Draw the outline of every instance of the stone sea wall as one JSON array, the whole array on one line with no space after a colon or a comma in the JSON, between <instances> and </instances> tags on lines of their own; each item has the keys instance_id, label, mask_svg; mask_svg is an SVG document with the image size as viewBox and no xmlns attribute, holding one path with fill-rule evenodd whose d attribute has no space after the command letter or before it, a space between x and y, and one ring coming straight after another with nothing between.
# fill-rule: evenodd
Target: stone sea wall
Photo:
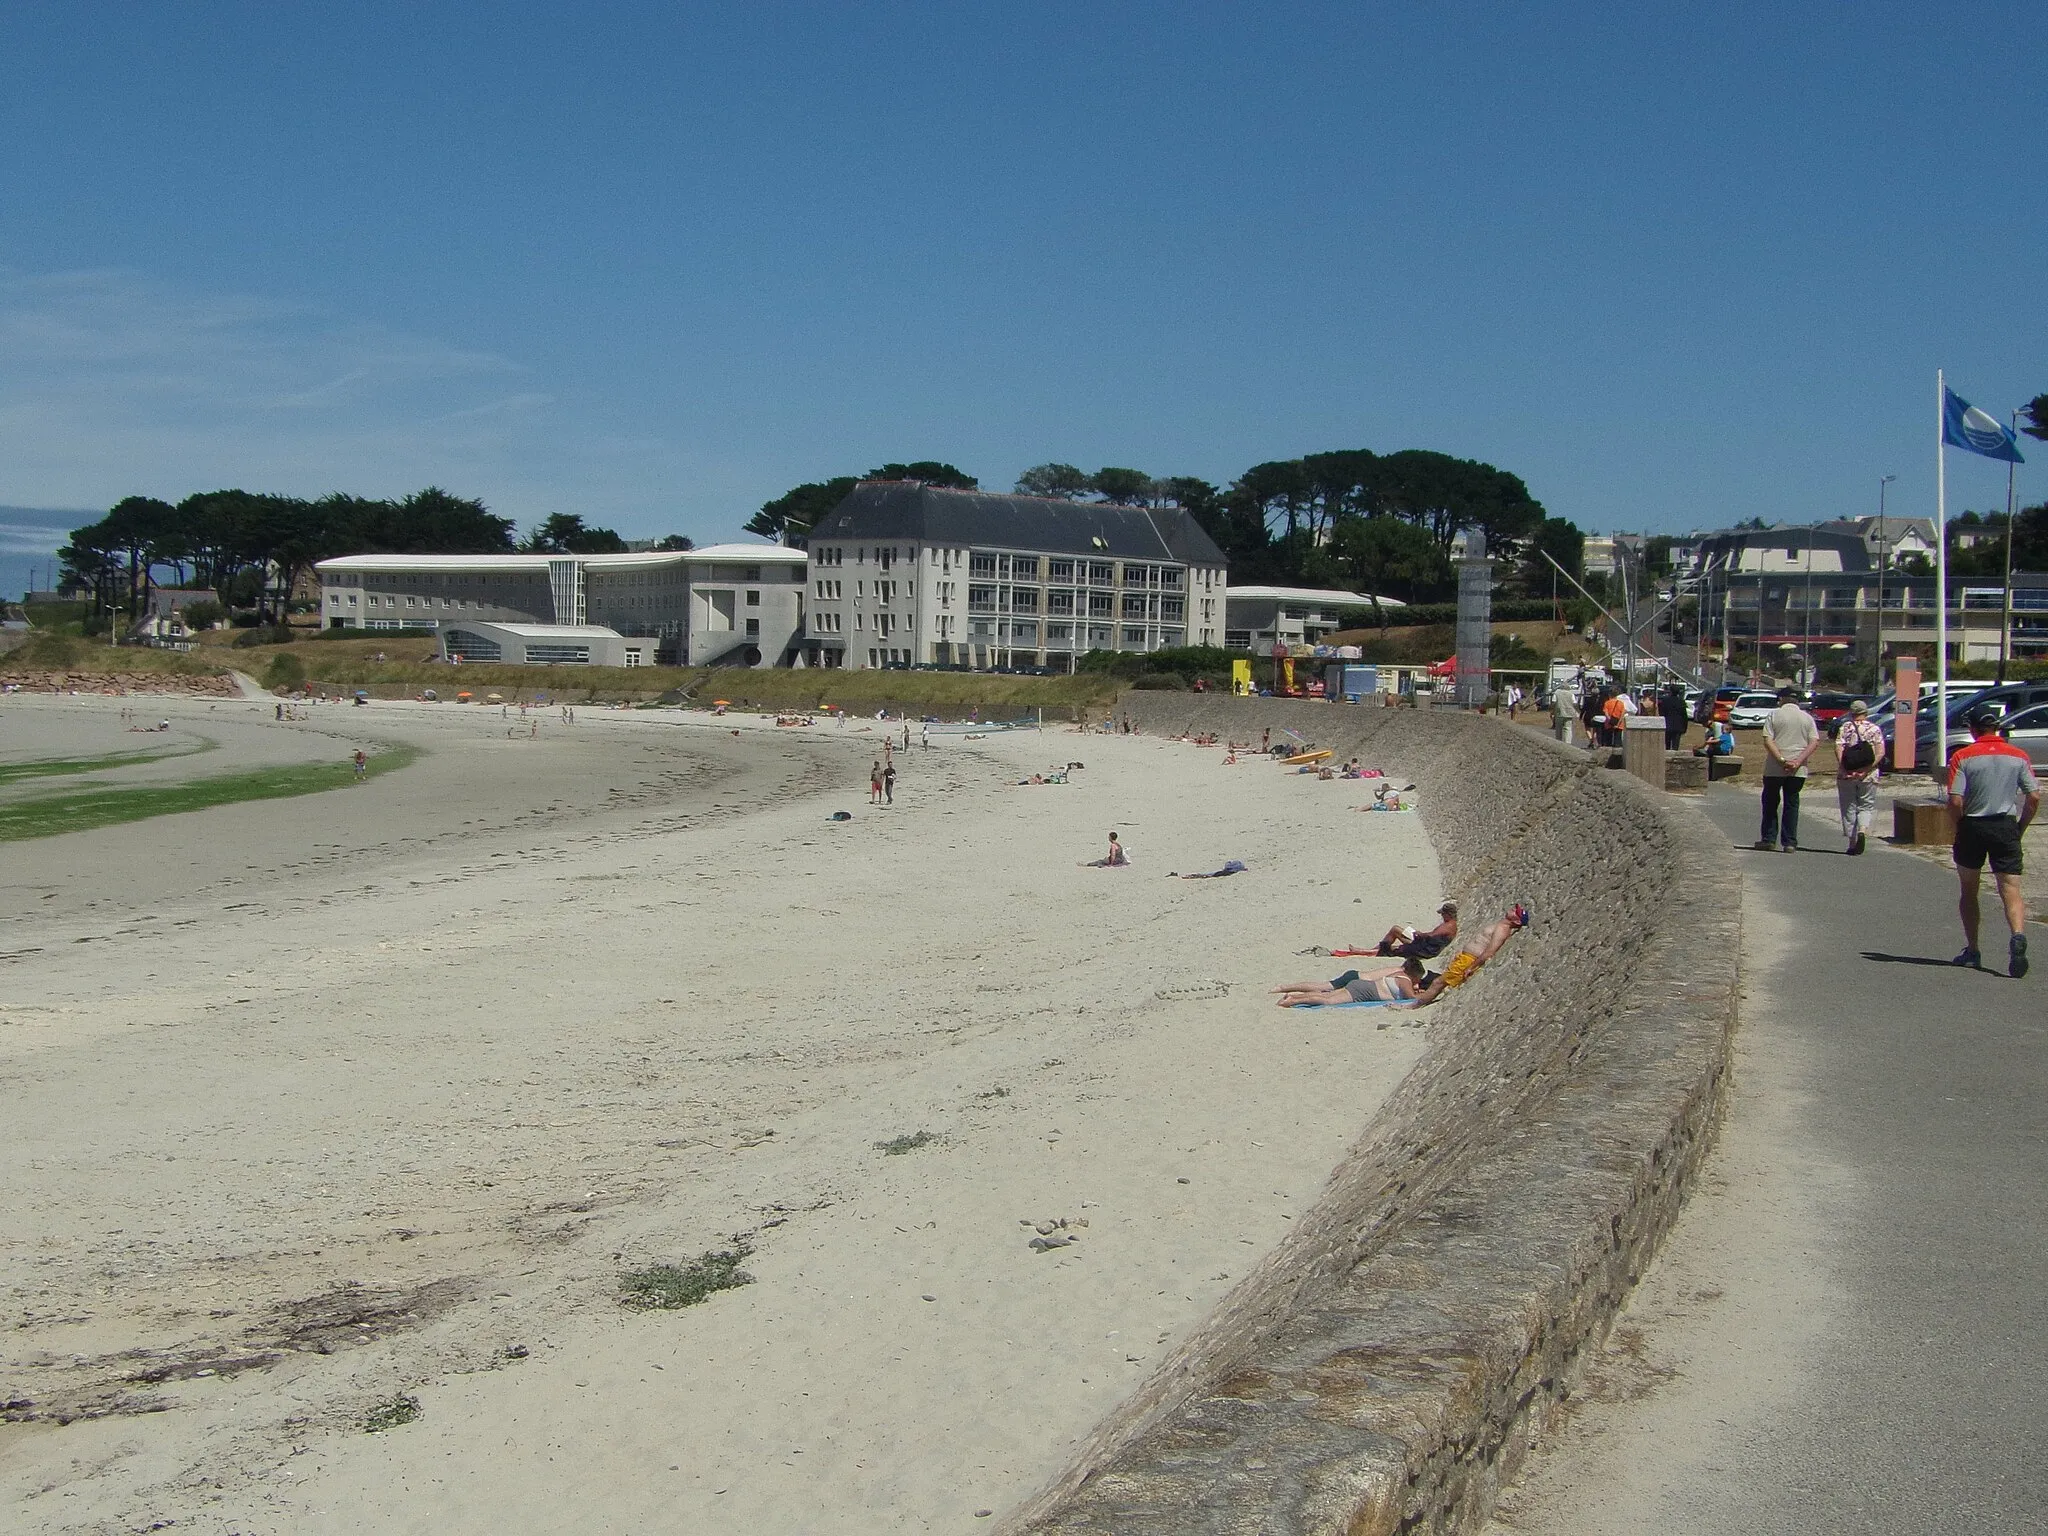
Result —
<instances>
[{"instance_id":1,"label":"stone sea wall","mask_svg":"<svg viewBox=\"0 0 2048 1536\"><path fill-rule=\"evenodd\" d=\"M1148 735L1210 730L1242 740L1285 728L1418 785L1423 819L1469 927L1524 899L1537 917L1474 982L1424 1014L1431 1044L1291 1234L1131 1399L1095 1430L1064 1474L1001 1524L1007 1532L1196 1536L1200 1533L1377 1533L1466 1531L1480 1522L1670 1225L1715 1126L1735 1009L1740 887L1727 846L1695 812L1525 728L1465 713L1132 692L1117 707Z\"/></svg>"}]
</instances>

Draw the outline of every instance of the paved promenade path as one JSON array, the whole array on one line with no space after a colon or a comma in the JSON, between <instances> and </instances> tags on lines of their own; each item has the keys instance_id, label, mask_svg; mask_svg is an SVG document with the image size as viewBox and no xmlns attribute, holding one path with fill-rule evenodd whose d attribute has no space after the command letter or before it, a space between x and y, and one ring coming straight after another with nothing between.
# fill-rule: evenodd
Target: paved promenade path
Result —
<instances>
[{"instance_id":1,"label":"paved promenade path","mask_svg":"<svg viewBox=\"0 0 2048 1536\"><path fill-rule=\"evenodd\" d=\"M1790 856L1748 851L1757 829L1757 791L1716 788L1704 809L1743 852L1747 976L1729 1117L1697 1193L1612 1335L1566 1425L1504 1498L1492 1530L1584 1536L1624 1533L2016 1532L2048 1529L2048 927L2032 924L2035 972L2022 982L1947 966L1960 944L1951 870L1877 844L1861 859L1843 857L1830 782L1817 780L1802 811L1803 852ZM2004 929L1987 894L1986 954L2004 961ZM1730 956L1698 954L1700 967L1723 967Z\"/></svg>"}]
</instances>

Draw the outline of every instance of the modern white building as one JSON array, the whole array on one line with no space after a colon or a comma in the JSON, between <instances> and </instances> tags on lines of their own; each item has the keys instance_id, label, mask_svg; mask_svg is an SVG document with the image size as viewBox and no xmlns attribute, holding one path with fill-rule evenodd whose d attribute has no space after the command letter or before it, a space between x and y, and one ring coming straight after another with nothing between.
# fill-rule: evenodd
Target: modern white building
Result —
<instances>
[{"instance_id":1,"label":"modern white building","mask_svg":"<svg viewBox=\"0 0 2048 1536\"><path fill-rule=\"evenodd\" d=\"M861 482L811 533L806 659L813 664L857 668L914 665L1073 668L1077 658L1092 649L1138 651L1222 643L1227 575L1225 556L1186 511L951 490L912 482Z\"/></svg>"},{"instance_id":2,"label":"modern white building","mask_svg":"<svg viewBox=\"0 0 2048 1536\"><path fill-rule=\"evenodd\" d=\"M655 664L660 643L655 637L629 638L609 628L596 626L508 624L477 620L446 623L436 633L442 660L452 663L573 664L607 667L635 667Z\"/></svg>"},{"instance_id":3,"label":"modern white building","mask_svg":"<svg viewBox=\"0 0 2048 1536\"><path fill-rule=\"evenodd\" d=\"M1291 647L1313 647L1331 633L1370 622L1374 598L1350 591L1251 585L1231 587L1228 591L1224 643L1229 649L1250 649L1266 655L1276 642ZM1382 607L1395 610L1407 606L1399 600L1382 596L1378 601Z\"/></svg>"},{"instance_id":4,"label":"modern white building","mask_svg":"<svg viewBox=\"0 0 2048 1536\"><path fill-rule=\"evenodd\" d=\"M642 663L761 666L800 663L805 616L805 554L775 545L736 542L692 550L617 554L355 555L319 562L322 620L326 627L375 630L460 628L509 654L508 645L530 659L549 646L627 654L600 638L649 641ZM550 641L540 636L488 635L489 626L570 631ZM481 661L480 646L444 647Z\"/></svg>"}]
</instances>

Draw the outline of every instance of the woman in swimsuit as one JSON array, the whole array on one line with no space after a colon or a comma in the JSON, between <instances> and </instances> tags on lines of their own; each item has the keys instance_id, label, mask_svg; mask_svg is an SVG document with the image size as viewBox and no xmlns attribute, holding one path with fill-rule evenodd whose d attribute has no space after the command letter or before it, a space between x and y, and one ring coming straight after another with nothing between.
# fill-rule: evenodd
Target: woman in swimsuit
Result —
<instances>
[{"instance_id":1,"label":"woman in swimsuit","mask_svg":"<svg viewBox=\"0 0 2048 1536\"><path fill-rule=\"evenodd\" d=\"M1273 989L1281 994L1278 1005L1284 1007L1337 1005L1358 1002L1405 1002L1413 999L1427 982L1428 973L1420 960L1409 958L1395 966L1383 967L1367 973L1350 972L1328 983L1312 982L1289 984Z\"/></svg>"}]
</instances>

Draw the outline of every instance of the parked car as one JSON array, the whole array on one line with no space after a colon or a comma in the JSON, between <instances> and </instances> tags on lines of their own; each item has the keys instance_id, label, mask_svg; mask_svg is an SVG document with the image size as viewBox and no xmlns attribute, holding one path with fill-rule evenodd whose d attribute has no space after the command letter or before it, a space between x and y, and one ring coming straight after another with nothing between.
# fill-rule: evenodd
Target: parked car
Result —
<instances>
[{"instance_id":1,"label":"parked car","mask_svg":"<svg viewBox=\"0 0 2048 1536\"><path fill-rule=\"evenodd\" d=\"M2048 704L2048 683L2023 683L1998 686L1980 686L1972 693L1957 696L1948 713L1947 736L1950 754L1971 740L1969 719L1979 708L1990 708L2003 715L2012 715ZM1915 765L1924 766L1936 763L1938 748L1937 718L1931 709L1924 709L1918 714L1915 736ZM1893 738L1892 729L1885 728L1888 754Z\"/></svg>"},{"instance_id":2,"label":"parked car","mask_svg":"<svg viewBox=\"0 0 2048 1536\"><path fill-rule=\"evenodd\" d=\"M2037 704L2013 714L2001 732L2011 743L2025 751L2032 762L2038 766L2048 765L2048 704Z\"/></svg>"},{"instance_id":3,"label":"parked car","mask_svg":"<svg viewBox=\"0 0 2048 1536\"><path fill-rule=\"evenodd\" d=\"M1842 720L1848 714L1850 706L1858 696L1847 693L1821 692L1813 695L1807 707L1808 711L1829 737L1834 737Z\"/></svg>"},{"instance_id":4,"label":"parked car","mask_svg":"<svg viewBox=\"0 0 2048 1536\"><path fill-rule=\"evenodd\" d=\"M1729 703L1726 722L1732 729L1761 728L1769 714L1778 706L1778 696L1772 692L1753 691L1741 693Z\"/></svg>"},{"instance_id":5,"label":"parked car","mask_svg":"<svg viewBox=\"0 0 2048 1536\"><path fill-rule=\"evenodd\" d=\"M1749 690L1739 686L1721 686L1712 691L1710 704L1704 693L1695 699L1691 713L1695 720L1703 724L1711 720L1718 720L1724 724L1728 724L1728 710L1735 700Z\"/></svg>"}]
</instances>

